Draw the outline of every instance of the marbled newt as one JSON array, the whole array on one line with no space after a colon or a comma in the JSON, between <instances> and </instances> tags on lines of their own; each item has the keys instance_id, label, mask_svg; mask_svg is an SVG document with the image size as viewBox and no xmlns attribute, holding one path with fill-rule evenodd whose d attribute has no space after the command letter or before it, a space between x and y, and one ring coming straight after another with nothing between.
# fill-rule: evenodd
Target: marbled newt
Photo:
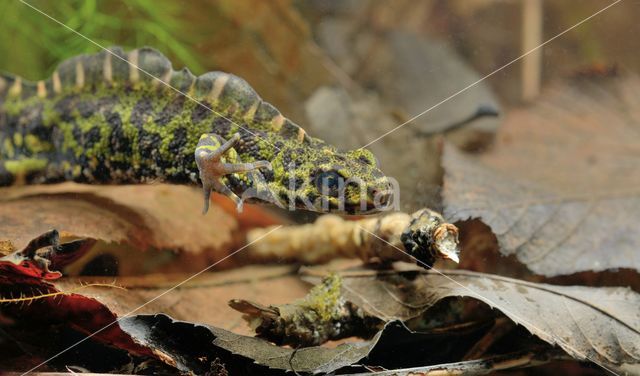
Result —
<instances>
[{"instance_id":1,"label":"marbled newt","mask_svg":"<svg viewBox=\"0 0 640 376\"><path fill-rule=\"evenodd\" d=\"M246 81L229 73L211 72L196 77L186 68L175 71L167 58L152 48L141 48L127 53L115 46L96 54L81 55L62 62L49 79L33 82L8 74L0 74L0 185L50 183L64 181L103 184L125 184L155 181L183 184L202 184L205 192L205 212L211 190L227 195L240 207L243 200L280 202L289 207L320 211L369 212L389 200L389 181L379 169L373 153L364 149L341 152L319 139L311 137L301 128L285 117L272 105L262 100Z\"/></svg>"}]
</instances>

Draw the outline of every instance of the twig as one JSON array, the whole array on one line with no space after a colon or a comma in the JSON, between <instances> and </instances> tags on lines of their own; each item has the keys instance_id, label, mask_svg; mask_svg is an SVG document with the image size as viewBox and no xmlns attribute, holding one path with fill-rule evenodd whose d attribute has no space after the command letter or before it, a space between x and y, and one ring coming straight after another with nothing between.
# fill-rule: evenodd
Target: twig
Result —
<instances>
[{"instance_id":1,"label":"twig","mask_svg":"<svg viewBox=\"0 0 640 376\"><path fill-rule=\"evenodd\" d=\"M414 261L410 256L398 251L394 246L402 249L428 266L433 264L437 258L448 259L458 262L458 229L453 225L446 222L440 214L428 209L423 209L411 215L397 212L383 216L352 221L345 220L337 215L326 215L321 217L313 224L287 227L271 234L248 248L249 257L255 260L293 260L310 264L324 262L336 257L359 258L366 262L373 262ZM271 229L262 228L250 231L247 236L249 242L262 236Z\"/></svg>"},{"instance_id":2,"label":"twig","mask_svg":"<svg viewBox=\"0 0 640 376\"><path fill-rule=\"evenodd\" d=\"M236 299L230 301L229 305L234 309L243 313L243 317L256 332L258 336L280 345L285 344L300 347L319 345L330 340L335 340L353 336L369 337L379 330L383 324L381 320L368 316L360 309L343 298L341 293L342 279L335 273L326 278L312 289L307 296L290 304L264 306L260 304L244 300Z\"/></svg>"}]
</instances>

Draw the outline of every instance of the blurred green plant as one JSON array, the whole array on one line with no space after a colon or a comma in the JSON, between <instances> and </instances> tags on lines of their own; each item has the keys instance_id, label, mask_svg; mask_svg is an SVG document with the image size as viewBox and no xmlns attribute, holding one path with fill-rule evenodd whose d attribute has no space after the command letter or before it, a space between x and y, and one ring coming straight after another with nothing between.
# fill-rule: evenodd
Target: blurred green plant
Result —
<instances>
[{"instance_id":1,"label":"blurred green plant","mask_svg":"<svg viewBox=\"0 0 640 376\"><path fill-rule=\"evenodd\" d=\"M170 57L176 67L187 66L195 73L202 73L204 69L193 49L198 37L189 31L190 26L183 13L183 8L189 4L173 0L132 0L124 1L90 0L67 0L63 1L41 0L25 0L31 5L105 47L119 45L127 49L131 49L147 45L158 49ZM19 1L1 0L0 6L0 70L11 72L33 80L45 78L53 71L60 61L75 55L99 51L99 47L74 33Z\"/></svg>"}]
</instances>

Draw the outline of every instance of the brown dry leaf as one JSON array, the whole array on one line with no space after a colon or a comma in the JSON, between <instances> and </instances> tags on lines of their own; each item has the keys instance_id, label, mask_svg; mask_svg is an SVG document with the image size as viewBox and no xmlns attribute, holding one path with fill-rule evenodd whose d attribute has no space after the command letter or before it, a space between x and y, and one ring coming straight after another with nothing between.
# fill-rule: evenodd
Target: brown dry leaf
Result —
<instances>
[{"instance_id":1,"label":"brown dry leaf","mask_svg":"<svg viewBox=\"0 0 640 376\"><path fill-rule=\"evenodd\" d=\"M13 240L16 247L20 248L35 236L54 228L65 234L78 237L88 237L116 243L127 243L142 250L153 248L164 249L168 248L189 252L200 252L204 248L219 248L231 242L232 231L238 227L235 218L214 205L212 213L206 216L201 215L202 197L200 191L192 187L160 185L94 186L66 183L61 185L24 187L2 189L0 205L0 233L4 237Z\"/></svg>"},{"instance_id":2,"label":"brown dry leaf","mask_svg":"<svg viewBox=\"0 0 640 376\"><path fill-rule=\"evenodd\" d=\"M498 238L503 255L514 255L536 273L549 276L592 270L599 271L611 268L640 268L638 225L640 221L640 105L640 77L625 76L607 80L576 81L553 87L534 106L513 111L508 116L493 150L477 157L466 156L447 144L443 164L446 172L444 186L445 217L452 221L479 218L490 226Z\"/></svg>"},{"instance_id":3,"label":"brown dry leaf","mask_svg":"<svg viewBox=\"0 0 640 376\"><path fill-rule=\"evenodd\" d=\"M10 241L14 249L20 249L31 239L51 229L57 229L63 238L90 238L99 240L94 249L68 271L75 273L99 254L108 254L118 259L118 275L128 275L158 271L190 271L199 270L222 258L238 248L244 243L244 233L247 228L277 224L280 220L259 207L247 205L243 213L239 214L227 203L227 199L215 194L209 214L202 216L202 195L200 190L194 187L166 185L94 186L66 183L58 185L15 187L0 189L0 240ZM222 266L234 265L238 257L226 261Z\"/></svg>"},{"instance_id":4,"label":"brown dry leaf","mask_svg":"<svg viewBox=\"0 0 640 376\"><path fill-rule=\"evenodd\" d=\"M298 278L296 268L291 266L251 266L215 273L204 273L160 297L159 296L192 276L192 274L157 274L138 277L118 277L116 284L126 289L107 289L96 287L84 287L81 294L98 300L120 317L144 305L136 314L154 314L160 312L170 315L175 319L201 323L252 336L255 332L246 325L240 314L228 306L228 301L237 298L256 300L264 300L268 295L268 303L283 304L303 297L309 291L309 285ZM58 288L66 291L77 287L79 283L98 282L113 282L113 280L83 278L79 280L73 277L55 281Z\"/></svg>"},{"instance_id":5,"label":"brown dry leaf","mask_svg":"<svg viewBox=\"0 0 640 376\"><path fill-rule=\"evenodd\" d=\"M276 346L260 338L239 335L216 327L175 320L163 314L139 315L120 319L120 326L138 342L161 352L176 363L176 367L182 371L189 370L197 374L204 374L203 368L209 366L206 361L210 361L215 355L231 360L224 365L233 367L233 359L229 359L229 353L233 354L237 363L238 357L255 364L251 367L246 365L240 369L231 368L230 374L281 374L269 372L268 368L307 374L328 374L344 367L349 366L365 358L378 343L384 332L379 332L371 341L342 344L334 348L327 348L318 346L301 349L288 348ZM221 353L220 349L227 350Z\"/></svg>"},{"instance_id":6,"label":"brown dry leaf","mask_svg":"<svg viewBox=\"0 0 640 376\"><path fill-rule=\"evenodd\" d=\"M578 286L558 286L534 283L495 275L459 270L445 270L440 274L423 270L407 264L402 264L409 273L387 272L376 273L369 271L343 273L343 293L345 298L366 310L370 314L386 320L407 320L419 315L444 298L460 296L479 300L501 311L508 317L548 343L559 346L570 355L581 360L590 360L606 367L617 367L624 363L636 364L640 362L640 295L626 288L597 288Z\"/></svg>"}]
</instances>

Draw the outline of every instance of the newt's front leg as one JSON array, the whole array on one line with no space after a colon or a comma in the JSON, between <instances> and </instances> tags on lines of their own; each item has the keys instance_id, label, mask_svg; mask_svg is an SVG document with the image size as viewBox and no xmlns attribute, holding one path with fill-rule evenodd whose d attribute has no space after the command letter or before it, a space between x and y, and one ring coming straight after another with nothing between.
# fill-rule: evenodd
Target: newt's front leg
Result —
<instances>
[{"instance_id":1,"label":"newt's front leg","mask_svg":"<svg viewBox=\"0 0 640 376\"><path fill-rule=\"evenodd\" d=\"M232 199L236 204L238 212L242 211L242 207L243 201L228 187L220 180L224 176L233 173L244 173L266 167L271 169L271 164L267 161L257 161L249 163L227 163L222 160L223 156L229 152L240 138L240 133L235 133L230 140L226 141L218 135L214 134L202 134L196 148L195 157L203 187L204 193L204 205L203 214L208 211L210 196L212 190L225 195Z\"/></svg>"}]
</instances>

